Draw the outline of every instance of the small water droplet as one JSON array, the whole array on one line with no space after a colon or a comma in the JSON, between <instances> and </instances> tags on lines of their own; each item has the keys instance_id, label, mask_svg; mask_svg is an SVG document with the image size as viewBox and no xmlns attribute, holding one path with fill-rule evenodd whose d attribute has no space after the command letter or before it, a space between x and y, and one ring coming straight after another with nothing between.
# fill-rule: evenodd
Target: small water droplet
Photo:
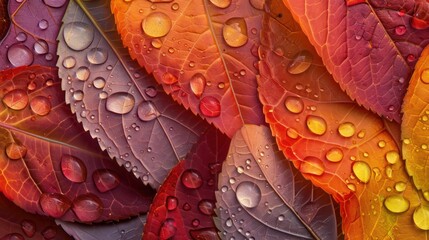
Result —
<instances>
[{"instance_id":1,"label":"small water droplet","mask_svg":"<svg viewBox=\"0 0 429 240\"><path fill-rule=\"evenodd\" d=\"M181 176L181 181L184 186L190 189L196 189L200 187L203 183L203 181L201 175L196 170L190 169L188 169L184 171Z\"/></svg>"},{"instance_id":2,"label":"small water droplet","mask_svg":"<svg viewBox=\"0 0 429 240\"><path fill-rule=\"evenodd\" d=\"M100 89L104 88L104 87L106 83L105 79L102 77L98 77L94 79L93 82L93 86L98 89Z\"/></svg>"},{"instance_id":3,"label":"small water droplet","mask_svg":"<svg viewBox=\"0 0 429 240\"><path fill-rule=\"evenodd\" d=\"M78 158L68 155L64 155L61 159L61 170L63 174L66 178L72 182L78 183L87 181L86 180L87 174L87 170L85 164Z\"/></svg>"},{"instance_id":4,"label":"small water droplet","mask_svg":"<svg viewBox=\"0 0 429 240\"><path fill-rule=\"evenodd\" d=\"M411 54L407 55L407 58L406 58L408 62L414 62L416 59L415 55Z\"/></svg>"},{"instance_id":5,"label":"small water droplet","mask_svg":"<svg viewBox=\"0 0 429 240\"><path fill-rule=\"evenodd\" d=\"M328 161L333 162L338 162L342 160L344 155L342 150L339 148L333 147L335 148L332 148L328 151L327 152L325 156Z\"/></svg>"},{"instance_id":6,"label":"small water droplet","mask_svg":"<svg viewBox=\"0 0 429 240\"><path fill-rule=\"evenodd\" d=\"M386 176L389 178L392 178L393 176L393 169L389 166L388 165L385 169Z\"/></svg>"},{"instance_id":7,"label":"small water droplet","mask_svg":"<svg viewBox=\"0 0 429 240\"><path fill-rule=\"evenodd\" d=\"M177 11L179 8L180 7L178 3L174 3L171 5L171 8L173 11Z\"/></svg>"},{"instance_id":8,"label":"small water droplet","mask_svg":"<svg viewBox=\"0 0 429 240\"><path fill-rule=\"evenodd\" d=\"M81 22L73 22L65 25L63 31L63 35L65 42L67 46L74 50L79 51L86 49L92 43L94 36L94 31L92 27L85 23Z\"/></svg>"},{"instance_id":9,"label":"small water droplet","mask_svg":"<svg viewBox=\"0 0 429 240\"><path fill-rule=\"evenodd\" d=\"M86 67L79 67L76 72L76 78L81 81L85 81L89 78L90 74L90 70Z\"/></svg>"},{"instance_id":10,"label":"small water droplet","mask_svg":"<svg viewBox=\"0 0 429 240\"><path fill-rule=\"evenodd\" d=\"M152 38L162 37L168 34L171 28L172 24L172 22L169 16L164 13L160 12L151 12L142 22L142 28L145 34Z\"/></svg>"},{"instance_id":11,"label":"small water droplet","mask_svg":"<svg viewBox=\"0 0 429 240\"><path fill-rule=\"evenodd\" d=\"M191 90L195 96L199 98L203 93L205 89L206 83L206 79L203 74L199 73L195 73L197 74L193 75L190 81L190 86Z\"/></svg>"},{"instance_id":12,"label":"small water droplet","mask_svg":"<svg viewBox=\"0 0 429 240\"><path fill-rule=\"evenodd\" d=\"M27 237L32 238L36 232L36 225L33 221L29 220L23 220L21 223L21 228L24 233Z\"/></svg>"},{"instance_id":13,"label":"small water droplet","mask_svg":"<svg viewBox=\"0 0 429 240\"><path fill-rule=\"evenodd\" d=\"M429 21L424 20L419 18L415 16L411 19L411 25L414 29L421 30L425 29L429 27Z\"/></svg>"},{"instance_id":14,"label":"small water droplet","mask_svg":"<svg viewBox=\"0 0 429 240\"><path fill-rule=\"evenodd\" d=\"M311 132L317 135L322 135L326 133L327 127L326 121L322 118L317 116L309 115L306 120L306 122L307 126L310 131Z\"/></svg>"},{"instance_id":15,"label":"small water droplet","mask_svg":"<svg viewBox=\"0 0 429 240\"><path fill-rule=\"evenodd\" d=\"M78 91L74 91L73 93L73 97L75 101L82 101L84 96L84 95L83 91L79 90Z\"/></svg>"},{"instance_id":16,"label":"small water droplet","mask_svg":"<svg viewBox=\"0 0 429 240\"><path fill-rule=\"evenodd\" d=\"M29 99L26 91L21 89L15 89L11 91L10 91L4 95L3 99L2 100L5 105L10 108L14 110L21 110L25 108L28 105Z\"/></svg>"},{"instance_id":17,"label":"small water droplet","mask_svg":"<svg viewBox=\"0 0 429 240\"><path fill-rule=\"evenodd\" d=\"M288 110L292 113L293 113L297 114L302 112L304 108L304 104L300 97L288 96L285 101L285 105L287 109Z\"/></svg>"},{"instance_id":18,"label":"small water droplet","mask_svg":"<svg viewBox=\"0 0 429 240\"><path fill-rule=\"evenodd\" d=\"M178 81L177 77L172 74L168 72L165 72L162 77L162 82L169 85L176 83Z\"/></svg>"},{"instance_id":19,"label":"small water droplet","mask_svg":"<svg viewBox=\"0 0 429 240\"><path fill-rule=\"evenodd\" d=\"M28 66L32 64L34 59L33 52L24 45L20 44L15 44L8 48L7 53L7 57L10 63L15 67L24 66Z\"/></svg>"},{"instance_id":20,"label":"small water droplet","mask_svg":"<svg viewBox=\"0 0 429 240\"><path fill-rule=\"evenodd\" d=\"M353 192L357 191L356 190L356 186L354 184L348 183L350 184L347 184L348 189L349 189Z\"/></svg>"},{"instance_id":21,"label":"small water droplet","mask_svg":"<svg viewBox=\"0 0 429 240\"><path fill-rule=\"evenodd\" d=\"M38 40L34 43L33 48L36 54L42 55L43 54L47 54L49 50L49 47L46 41L42 40Z\"/></svg>"},{"instance_id":22,"label":"small water droplet","mask_svg":"<svg viewBox=\"0 0 429 240\"><path fill-rule=\"evenodd\" d=\"M398 182L394 184L396 185L394 187L397 192L401 192L405 191L406 187L406 183L401 181Z\"/></svg>"},{"instance_id":23,"label":"small water droplet","mask_svg":"<svg viewBox=\"0 0 429 240\"><path fill-rule=\"evenodd\" d=\"M81 195L76 198L73 202L73 211L79 219L83 222L92 222L96 220L101 217L103 210L103 204L99 198L95 195L90 193L82 195Z\"/></svg>"},{"instance_id":24,"label":"small water droplet","mask_svg":"<svg viewBox=\"0 0 429 240\"><path fill-rule=\"evenodd\" d=\"M363 182L364 183L368 183L370 179L371 175L371 169L369 165L365 162L361 161L357 161L353 163L352 168L353 172L359 181Z\"/></svg>"},{"instance_id":25,"label":"small water droplet","mask_svg":"<svg viewBox=\"0 0 429 240\"><path fill-rule=\"evenodd\" d=\"M98 65L106 62L108 57L108 51L103 48L93 48L89 51L88 51L86 56L88 61L92 64Z\"/></svg>"},{"instance_id":26,"label":"small water droplet","mask_svg":"<svg viewBox=\"0 0 429 240\"><path fill-rule=\"evenodd\" d=\"M287 136L293 139L297 139L299 136L298 132L294 129L293 128L289 128L286 132Z\"/></svg>"},{"instance_id":27,"label":"small water droplet","mask_svg":"<svg viewBox=\"0 0 429 240\"><path fill-rule=\"evenodd\" d=\"M396 151L390 151L386 153L385 157L388 163L393 164L397 163L400 158L399 153Z\"/></svg>"},{"instance_id":28,"label":"small water droplet","mask_svg":"<svg viewBox=\"0 0 429 240\"><path fill-rule=\"evenodd\" d=\"M419 206L414 210L413 217L414 224L419 228L423 230L429 230L429 206L427 206L422 204Z\"/></svg>"},{"instance_id":29,"label":"small water droplet","mask_svg":"<svg viewBox=\"0 0 429 240\"><path fill-rule=\"evenodd\" d=\"M199 202L198 207L199 211L204 214L210 216L214 214L214 211L215 205L212 201L203 199Z\"/></svg>"},{"instance_id":30,"label":"small water droplet","mask_svg":"<svg viewBox=\"0 0 429 240\"><path fill-rule=\"evenodd\" d=\"M402 213L408 210L410 205L409 201L402 196L398 195L394 195L387 197L384 201L384 205L390 212L395 213Z\"/></svg>"},{"instance_id":31,"label":"small water droplet","mask_svg":"<svg viewBox=\"0 0 429 240\"><path fill-rule=\"evenodd\" d=\"M305 50L300 52L293 58L293 59L291 63L289 64L288 68L288 72L291 74L300 74L304 72L309 69L312 63L313 59L313 57L311 53Z\"/></svg>"},{"instance_id":32,"label":"small water droplet","mask_svg":"<svg viewBox=\"0 0 429 240\"><path fill-rule=\"evenodd\" d=\"M215 117L219 116L221 112L221 108L220 103L215 97L209 96L205 96L207 97L202 98L199 104L199 108L202 114L207 117Z\"/></svg>"},{"instance_id":33,"label":"small water droplet","mask_svg":"<svg viewBox=\"0 0 429 240\"><path fill-rule=\"evenodd\" d=\"M168 196L166 199L166 207L168 211L172 211L176 209L178 205L178 199L176 197L172 196Z\"/></svg>"},{"instance_id":34,"label":"small water droplet","mask_svg":"<svg viewBox=\"0 0 429 240\"><path fill-rule=\"evenodd\" d=\"M386 142L384 140L380 140L377 145L379 146L377 147L384 148L386 146Z\"/></svg>"},{"instance_id":35,"label":"small water droplet","mask_svg":"<svg viewBox=\"0 0 429 240\"><path fill-rule=\"evenodd\" d=\"M152 47L153 47L157 49L158 49L162 47L162 41L158 39L153 39L151 42Z\"/></svg>"},{"instance_id":36,"label":"small water droplet","mask_svg":"<svg viewBox=\"0 0 429 240\"><path fill-rule=\"evenodd\" d=\"M153 87L148 87L144 90L146 95L152 98L156 97L157 93L157 90Z\"/></svg>"},{"instance_id":37,"label":"small water droplet","mask_svg":"<svg viewBox=\"0 0 429 240\"><path fill-rule=\"evenodd\" d=\"M247 208L252 208L256 207L259 203L261 199L261 191L259 187L255 183L247 181L245 181L240 183L237 187L236 192L236 196L239 203L243 206Z\"/></svg>"},{"instance_id":38,"label":"small water droplet","mask_svg":"<svg viewBox=\"0 0 429 240\"><path fill-rule=\"evenodd\" d=\"M20 32L17 34L15 39L20 42L22 42L26 41L27 37L27 36L24 32Z\"/></svg>"},{"instance_id":39,"label":"small water droplet","mask_svg":"<svg viewBox=\"0 0 429 240\"><path fill-rule=\"evenodd\" d=\"M119 114L125 114L130 112L134 107L135 103L135 99L131 94L124 92L118 92L111 95L107 98L106 105L106 109L111 112Z\"/></svg>"},{"instance_id":40,"label":"small water droplet","mask_svg":"<svg viewBox=\"0 0 429 240\"><path fill-rule=\"evenodd\" d=\"M284 221L285 219L284 215L279 215L277 219L279 220L277 221Z\"/></svg>"},{"instance_id":41,"label":"small water droplet","mask_svg":"<svg viewBox=\"0 0 429 240\"><path fill-rule=\"evenodd\" d=\"M405 26L404 25L400 25L400 26L395 27L395 34L399 36L401 36L405 34L407 30Z\"/></svg>"},{"instance_id":42,"label":"small water droplet","mask_svg":"<svg viewBox=\"0 0 429 240\"><path fill-rule=\"evenodd\" d=\"M38 27L42 30L46 30L49 26L49 22L47 20L43 19L38 22Z\"/></svg>"},{"instance_id":43,"label":"small water droplet","mask_svg":"<svg viewBox=\"0 0 429 240\"><path fill-rule=\"evenodd\" d=\"M49 98L42 96L36 96L38 97L34 97L30 102L30 107L32 111L36 114L40 116L44 116L48 114L51 110L51 103L49 99Z\"/></svg>"},{"instance_id":44,"label":"small water droplet","mask_svg":"<svg viewBox=\"0 0 429 240\"><path fill-rule=\"evenodd\" d=\"M150 101L144 101L138 106L137 113L138 117L143 121L150 121L155 119L160 116L160 114L153 103Z\"/></svg>"},{"instance_id":45,"label":"small water droplet","mask_svg":"<svg viewBox=\"0 0 429 240\"><path fill-rule=\"evenodd\" d=\"M231 0L210 0L211 3L217 7L224 9L225 8L229 7L231 3Z\"/></svg>"},{"instance_id":46,"label":"small water droplet","mask_svg":"<svg viewBox=\"0 0 429 240\"><path fill-rule=\"evenodd\" d=\"M159 234L160 239L168 239L172 238L176 234L177 230L176 224L174 219L170 218L167 218L162 224Z\"/></svg>"},{"instance_id":47,"label":"small water droplet","mask_svg":"<svg viewBox=\"0 0 429 240\"><path fill-rule=\"evenodd\" d=\"M55 218L59 218L63 216L70 208L71 207L71 203L70 201L65 195L57 193L53 193L47 194L48 193L43 193L40 197L40 198L39 202L42 209L47 215Z\"/></svg>"},{"instance_id":48,"label":"small water droplet","mask_svg":"<svg viewBox=\"0 0 429 240\"><path fill-rule=\"evenodd\" d=\"M70 69L74 67L76 65L76 61L74 57L70 56L69 56L65 58L64 57L62 64L66 69Z\"/></svg>"},{"instance_id":49,"label":"small water droplet","mask_svg":"<svg viewBox=\"0 0 429 240\"><path fill-rule=\"evenodd\" d=\"M246 44L248 40L247 26L246 21L242 18L232 18L228 20L227 20L224 26L223 27L223 37L226 43L231 47L240 47Z\"/></svg>"},{"instance_id":50,"label":"small water droplet","mask_svg":"<svg viewBox=\"0 0 429 240\"><path fill-rule=\"evenodd\" d=\"M95 171L92 175L93 180L98 190L99 191L103 193L114 189L119 185L120 181L119 182L119 177L114 171L107 169L100 169Z\"/></svg>"},{"instance_id":51,"label":"small water droplet","mask_svg":"<svg viewBox=\"0 0 429 240\"><path fill-rule=\"evenodd\" d=\"M347 138L352 137L355 133L355 126L354 124L349 122L345 122L345 123L340 124L338 128L338 133L342 136Z\"/></svg>"},{"instance_id":52,"label":"small water droplet","mask_svg":"<svg viewBox=\"0 0 429 240\"><path fill-rule=\"evenodd\" d=\"M319 176L323 174L325 170L325 166L323 162L319 159L315 157L311 156L307 156L309 157L305 157L299 168L302 173L305 173Z\"/></svg>"},{"instance_id":53,"label":"small water droplet","mask_svg":"<svg viewBox=\"0 0 429 240\"><path fill-rule=\"evenodd\" d=\"M422 70L420 77L422 82L426 84L429 84L429 68Z\"/></svg>"},{"instance_id":54,"label":"small water droplet","mask_svg":"<svg viewBox=\"0 0 429 240\"><path fill-rule=\"evenodd\" d=\"M226 226L228 227L232 227L233 225L233 223L231 219L229 218L228 218L225 223Z\"/></svg>"}]
</instances>

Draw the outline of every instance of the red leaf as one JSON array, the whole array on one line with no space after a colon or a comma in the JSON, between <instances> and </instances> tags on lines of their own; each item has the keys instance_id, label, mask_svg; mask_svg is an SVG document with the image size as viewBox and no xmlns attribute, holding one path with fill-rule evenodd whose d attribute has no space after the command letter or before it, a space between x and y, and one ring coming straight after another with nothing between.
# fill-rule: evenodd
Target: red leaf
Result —
<instances>
[{"instance_id":1,"label":"red leaf","mask_svg":"<svg viewBox=\"0 0 429 240\"><path fill-rule=\"evenodd\" d=\"M180 162L171 172L159 190L151 207L145 227L143 239L216 239L217 235L212 218L215 206L215 194L217 178L222 163L226 157L230 139L215 129L210 129L199 141L185 160Z\"/></svg>"},{"instance_id":2,"label":"red leaf","mask_svg":"<svg viewBox=\"0 0 429 240\"><path fill-rule=\"evenodd\" d=\"M8 5L8 9L12 23L6 37L2 41L0 47L0 70L21 66L38 65L51 66L55 66L57 58L56 53L57 44L56 39L61 22L61 19L66 9L68 0L47 1L41 0L36 0L14 1L10 0Z\"/></svg>"},{"instance_id":3,"label":"red leaf","mask_svg":"<svg viewBox=\"0 0 429 240\"><path fill-rule=\"evenodd\" d=\"M60 88L56 69L37 66L7 70L0 73L0 97L3 103L0 107L0 149L4 149L0 153L0 190L17 205L29 212L60 218L68 221L95 222L127 218L148 210L148 205L152 198L153 191L122 169L104 153L100 152L97 143L86 134L70 112L69 107L65 104L63 93Z\"/></svg>"},{"instance_id":4,"label":"red leaf","mask_svg":"<svg viewBox=\"0 0 429 240\"><path fill-rule=\"evenodd\" d=\"M323 0L298 1L283 0L301 26L323 60L329 72L333 74L334 78L347 93L360 104L385 117L400 122L401 118L400 113L402 101L415 64L423 49L429 42L429 14L428 16L429 3L424 0L410 1L351 1L337 0L333 1Z\"/></svg>"},{"instance_id":5,"label":"red leaf","mask_svg":"<svg viewBox=\"0 0 429 240\"><path fill-rule=\"evenodd\" d=\"M124 44L129 50L132 57L138 61L140 65L145 67L174 99L181 104L207 120L229 136L233 135L244 123L255 124L263 124L261 106L257 98L256 84L256 74L257 48L262 16L262 4L252 6L248 0L223 1L178 0L169 4L153 1L131 1L115 0L110 3L115 19ZM161 26L152 25L156 19L160 19Z\"/></svg>"}]
</instances>

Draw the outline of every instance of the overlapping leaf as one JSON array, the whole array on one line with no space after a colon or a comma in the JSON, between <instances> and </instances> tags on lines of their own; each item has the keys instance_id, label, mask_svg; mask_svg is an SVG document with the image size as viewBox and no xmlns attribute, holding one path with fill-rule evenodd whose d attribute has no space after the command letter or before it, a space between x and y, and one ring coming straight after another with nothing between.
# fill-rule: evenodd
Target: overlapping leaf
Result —
<instances>
[{"instance_id":1,"label":"overlapping leaf","mask_svg":"<svg viewBox=\"0 0 429 240\"><path fill-rule=\"evenodd\" d=\"M10 18L7 11L7 0L3 0L1 1L0 2L0 41L4 38L9 28L10 24Z\"/></svg>"},{"instance_id":2,"label":"overlapping leaf","mask_svg":"<svg viewBox=\"0 0 429 240\"><path fill-rule=\"evenodd\" d=\"M8 1L8 9L10 17L12 23L6 36L0 44L0 70L12 68L20 66L38 65L51 66L55 66L57 57L55 52L57 46L56 39L61 22L61 20L66 8L68 0L27 0L25 1Z\"/></svg>"},{"instance_id":3,"label":"overlapping leaf","mask_svg":"<svg viewBox=\"0 0 429 240\"><path fill-rule=\"evenodd\" d=\"M203 135L186 159L182 161L173 169L164 183L160 188L151 207L146 225L143 239L217 239L217 235L212 218L214 214L215 202L215 192L217 180L217 175L220 171L222 163L226 157L230 140L227 136L212 128Z\"/></svg>"},{"instance_id":4,"label":"overlapping leaf","mask_svg":"<svg viewBox=\"0 0 429 240\"><path fill-rule=\"evenodd\" d=\"M260 52L261 59L259 85L260 99L264 106L264 112L279 146L283 152L306 177L329 193L341 204L344 230L346 237L351 239L384 238L407 236L414 236L419 239L427 238L427 233L419 229L413 222L413 216L428 204L417 193L405 170L405 166L398 148L397 124L386 124L381 118L357 105L344 94L323 65L322 61L318 56L285 7L276 1L272 1L270 17L265 17ZM311 56L312 61L303 61Z\"/></svg>"},{"instance_id":5,"label":"overlapping leaf","mask_svg":"<svg viewBox=\"0 0 429 240\"><path fill-rule=\"evenodd\" d=\"M328 70L333 74L334 78L347 93L360 104L385 117L400 122L401 118L400 114L401 106L413 68L423 49L429 42L429 3L423 0L383 1L371 0L367 1L359 0L349 0L321 1L315 0L301 1L283 0L301 26L323 60Z\"/></svg>"},{"instance_id":6,"label":"overlapping leaf","mask_svg":"<svg viewBox=\"0 0 429 240\"><path fill-rule=\"evenodd\" d=\"M304 179L301 175L283 155L277 147L269 129L264 126L246 125L236 133L232 140L227 159L223 166L218 185L219 191L216 196L218 203L221 235L226 239L242 237L248 239L337 239L337 220L335 215L333 202L329 195L322 190L312 185L310 181Z\"/></svg>"},{"instance_id":7,"label":"overlapping leaf","mask_svg":"<svg viewBox=\"0 0 429 240\"><path fill-rule=\"evenodd\" d=\"M226 1L193 0L165 1L148 1L142 0L132 1L114 0L111 4L118 30L121 34L124 45L129 48L132 57L136 59L141 66L145 66L146 70L154 75L156 80L163 85L165 91L173 96L175 100L212 123L227 135L232 136L244 123L257 124L263 123L261 106L257 98L256 85L256 78L257 70L254 64L257 60L256 50L259 43L259 35L261 23L263 2L251 5L248 0Z\"/></svg>"},{"instance_id":8,"label":"overlapping leaf","mask_svg":"<svg viewBox=\"0 0 429 240\"><path fill-rule=\"evenodd\" d=\"M63 20L64 23L59 34L58 59L59 74L62 79L62 87L66 92L66 99L78 119L94 138L97 138L102 149L106 149L110 156L116 158L118 162L133 172L135 176L140 177L144 183L156 188L162 183L171 168L177 164L178 160L184 157L208 125L190 112L180 108L157 86L155 81L133 62L122 45L115 29L114 21L109 9L108 0L93 2L71 1Z\"/></svg>"},{"instance_id":9,"label":"overlapping leaf","mask_svg":"<svg viewBox=\"0 0 429 240\"><path fill-rule=\"evenodd\" d=\"M0 194L0 238L6 240L18 239L17 240L29 238L36 240L53 239L71 239L62 229L55 224L55 221L46 217L30 214L19 208L8 200L3 194Z\"/></svg>"},{"instance_id":10,"label":"overlapping leaf","mask_svg":"<svg viewBox=\"0 0 429 240\"><path fill-rule=\"evenodd\" d=\"M67 221L94 222L122 219L147 211L154 192L132 176L126 170L120 167L105 154L99 150L97 143L85 132L70 112L69 107L65 104L63 92L61 91L56 69L45 67L33 66L13 69L0 72L0 98L3 102L0 106L0 167L0 190L17 205L29 212L36 213L62 219Z\"/></svg>"}]
</instances>

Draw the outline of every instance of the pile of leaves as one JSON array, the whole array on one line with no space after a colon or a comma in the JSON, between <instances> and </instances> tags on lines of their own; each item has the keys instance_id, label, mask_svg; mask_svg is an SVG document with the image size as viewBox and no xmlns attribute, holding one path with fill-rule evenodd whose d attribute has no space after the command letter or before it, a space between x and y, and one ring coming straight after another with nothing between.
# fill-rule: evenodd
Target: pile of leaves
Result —
<instances>
[{"instance_id":1,"label":"pile of leaves","mask_svg":"<svg viewBox=\"0 0 429 240\"><path fill-rule=\"evenodd\" d=\"M336 239L425 239L429 236L429 59L429 2L424 0L405 1L315 0L297 1L287 0L1 0L0 5L0 164L0 239Z\"/></svg>"}]
</instances>

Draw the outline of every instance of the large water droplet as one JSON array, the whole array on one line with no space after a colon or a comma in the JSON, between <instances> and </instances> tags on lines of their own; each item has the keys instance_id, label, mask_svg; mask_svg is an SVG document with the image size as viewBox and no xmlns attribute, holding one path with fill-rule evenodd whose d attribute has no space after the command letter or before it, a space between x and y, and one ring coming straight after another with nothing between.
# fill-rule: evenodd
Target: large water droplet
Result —
<instances>
[{"instance_id":1,"label":"large water droplet","mask_svg":"<svg viewBox=\"0 0 429 240\"><path fill-rule=\"evenodd\" d=\"M203 183L203 181L201 175L196 170L190 169L188 169L184 171L181 176L181 181L184 186L191 189L195 189L200 187Z\"/></svg>"},{"instance_id":2,"label":"large water droplet","mask_svg":"<svg viewBox=\"0 0 429 240\"><path fill-rule=\"evenodd\" d=\"M317 135L322 135L326 133L327 127L326 121L322 118L317 116L309 115L306 120L306 123L309 130L313 133Z\"/></svg>"},{"instance_id":3,"label":"large water droplet","mask_svg":"<svg viewBox=\"0 0 429 240\"><path fill-rule=\"evenodd\" d=\"M87 54L87 59L91 64L95 64L97 65L102 64L106 62L108 57L108 52L103 48L92 48Z\"/></svg>"},{"instance_id":4,"label":"large water droplet","mask_svg":"<svg viewBox=\"0 0 429 240\"><path fill-rule=\"evenodd\" d=\"M354 124L349 122L345 122L345 123L340 124L338 128L338 133L342 136L347 138L352 137L355 133L356 129Z\"/></svg>"},{"instance_id":5,"label":"large water droplet","mask_svg":"<svg viewBox=\"0 0 429 240\"><path fill-rule=\"evenodd\" d=\"M384 201L384 205L390 212L397 213L401 213L406 211L409 209L409 205L410 205L409 201L402 196L398 195L394 195L387 197Z\"/></svg>"},{"instance_id":6,"label":"large water droplet","mask_svg":"<svg viewBox=\"0 0 429 240\"><path fill-rule=\"evenodd\" d=\"M222 8L226 8L230 6L231 2L231 0L210 0L211 3L217 7Z\"/></svg>"},{"instance_id":7,"label":"large water droplet","mask_svg":"<svg viewBox=\"0 0 429 240\"><path fill-rule=\"evenodd\" d=\"M10 144L6 145L5 152L8 157L13 160L17 160L22 158L26 156L27 150L28 149L24 146L14 142L15 143L8 143Z\"/></svg>"},{"instance_id":8,"label":"large water droplet","mask_svg":"<svg viewBox=\"0 0 429 240\"><path fill-rule=\"evenodd\" d=\"M77 183L86 181L87 171L86 167L83 162L79 159L75 157L68 155L64 155L61 159L61 169L64 176L69 180Z\"/></svg>"},{"instance_id":9,"label":"large water droplet","mask_svg":"<svg viewBox=\"0 0 429 240\"><path fill-rule=\"evenodd\" d=\"M89 193L90 194L86 194L78 196L73 202L73 211L79 219L83 222L91 222L96 220L102 215L103 209L103 205L101 201L96 195Z\"/></svg>"},{"instance_id":10,"label":"large water droplet","mask_svg":"<svg viewBox=\"0 0 429 240\"><path fill-rule=\"evenodd\" d=\"M5 105L10 108L14 110L21 110L25 108L28 105L29 99L26 91L21 89L15 89L5 94L2 100Z\"/></svg>"},{"instance_id":11,"label":"large water droplet","mask_svg":"<svg viewBox=\"0 0 429 240\"><path fill-rule=\"evenodd\" d=\"M150 37L162 37L168 34L171 28L172 24L170 17L164 13L160 12L151 12L142 22L142 28L144 32L144 33Z\"/></svg>"},{"instance_id":12,"label":"large water droplet","mask_svg":"<svg viewBox=\"0 0 429 240\"><path fill-rule=\"evenodd\" d=\"M344 155L343 156L343 151L339 148L334 147L327 151L326 155L325 156L328 161L333 162L338 162L342 160Z\"/></svg>"},{"instance_id":13,"label":"large water droplet","mask_svg":"<svg viewBox=\"0 0 429 240\"><path fill-rule=\"evenodd\" d=\"M138 117L143 121L150 121L155 119L160 116L160 114L153 103L150 101L144 101L138 106L137 113Z\"/></svg>"},{"instance_id":14,"label":"large water droplet","mask_svg":"<svg viewBox=\"0 0 429 240\"><path fill-rule=\"evenodd\" d=\"M292 113L293 113L297 114L302 112L304 108L304 104L302 100L298 97L288 96L285 101L285 105L287 109L288 110Z\"/></svg>"},{"instance_id":15,"label":"large water droplet","mask_svg":"<svg viewBox=\"0 0 429 240\"><path fill-rule=\"evenodd\" d=\"M227 20L223 28L223 37L225 41L229 46L234 47L240 47L247 43L248 40L247 25L244 19L242 18L230 18L232 19Z\"/></svg>"},{"instance_id":16,"label":"large water droplet","mask_svg":"<svg viewBox=\"0 0 429 240\"><path fill-rule=\"evenodd\" d=\"M172 196L168 196L166 200L166 207L168 211L172 211L176 209L178 205L178 199L176 197Z\"/></svg>"},{"instance_id":17,"label":"large water droplet","mask_svg":"<svg viewBox=\"0 0 429 240\"><path fill-rule=\"evenodd\" d=\"M256 207L259 203L261 199L261 191L257 184L247 181L245 181L240 183L237 187L236 192L236 196L239 203L243 206L248 208L252 208Z\"/></svg>"},{"instance_id":18,"label":"large water droplet","mask_svg":"<svg viewBox=\"0 0 429 240\"><path fill-rule=\"evenodd\" d=\"M36 231L36 225L33 221L29 220L23 220L21 223L21 228L25 235L30 238L33 237Z\"/></svg>"},{"instance_id":19,"label":"large water droplet","mask_svg":"<svg viewBox=\"0 0 429 240\"><path fill-rule=\"evenodd\" d=\"M419 228L423 230L429 230L429 207L425 205L421 205L415 209L413 215L413 220L415 225Z\"/></svg>"},{"instance_id":20,"label":"large water droplet","mask_svg":"<svg viewBox=\"0 0 429 240\"><path fill-rule=\"evenodd\" d=\"M175 220L171 218L167 218L163 223L160 230L159 235L160 239L169 239L173 237L176 233L177 229L176 225Z\"/></svg>"},{"instance_id":21,"label":"large water droplet","mask_svg":"<svg viewBox=\"0 0 429 240\"><path fill-rule=\"evenodd\" d=\"M34 48L35 53L40 55L48 53L49 49L49 47L46 41L42 40L37 40L34 44L33 48Z\"/></svg>"},{"instance_id":22,"label":"large water droplet","mask_svg":"<svg viewBox=\"0 0 429 240\"><path fill-rule=\"evenodd\" d=\"M299 168L302 173L305 173L319 176L323 174L325 170L325 166L323 162L319 159L315 157L311 156L307 156L309 157L305 157Z\"/></svg>"},{"instance_id":23,"label":"large water droplet","mask_svg":"<svg viewBox=\"0 0 429 240\"><path fill-rule=\"evenodd\" d=\"M203 93L205 89L206 83L206 79L203 74L199 73L195 73L197 74L193 75L190 81L190 87L195 96L199 98Z\"/></svg>"},{"instance_id":24,"label":"large water droplet","mask_svg":"<svg viewBox=\"0 0 429 240\"><path fill-rule=\"evenodd\" d=\"M118 175L114 172L110 170L106 169L99 169L94 172L92 176L94 182L98 190L103 193L114 189L118 186L120 182L119 179Z\"/></svg>"},{"instance_id":25,"label":"large water droplet","mask_svg":"<svg viewBox=\"0 0 429 240\"><path fill-rule=\"evenodd\" d=\"M221 108L220 103L215 97L209 96L205 96L207 97L202 98L199 104L199 108L202 114L207 117L215 117L219 116L221 112Z\"/></svg>"},{"instance_id":26,"label":"large water droplet","mask_svg":"<svg viewBox=\"0 0 429 240\"><path fill-rule=\"evenodd\" d=\"M71 22L73 23L69 23L64 26L63 35L65 41L68 47L69 47L74 50L79 51L86 49L92 43L94 36L94 31L92 27L85 23L81 22Z\"/></svg>"},{"instance_id":27,"label":"large water droplet","mask_svg":"<svg viewBox=\"0 0 429 240\"><path fill-rule=\"evenodd\" d=\"M106 105L106 109L111 112L119 114L124 114L128 113L133 109L135 104L135 100L133 96L131 94L124 92L119 92L111 95L107 98Z\"/></svg>"},{"instance_id":28,"label":"large water droplet","mask_svg":"<svg viewBox=\"0 0 429 240\"><path fill-rule=\"evenodd\" d=\"M33 52L24 45L20 44L16 44L8 48L7 53L7 57L10 63L15 67L24 66L28 66L32 64L34 59Z\"/></svg>"},{"instance_id":29,"label":"large water droplet","mask_svg":"<svg viewBox=\"0 0 429 240\"><path fill-rule=\"evenodd\" d=\"M37 96L30 101L30 107L33 112L38 115L43 116L47 115L51 110L51 104L50 100L46 97L42 96Z\"/></svg>"},{"instance_id":30,"label":"large water droplet","mask_svg":"<svg viewBox=\"0 0 429 240\"><path fill-rule=\"evenodd\" d=\"M39 202L42 209L47 215L52 217L55 218L59 218L63 216L69 209L71 207L71 203L69 199L64 195L57 193L52 193L48 194L44 193L40 196L40 198Z\"/></svg>"},{"instance_id":31,"label":"large water droplet","mask_svg":"<svg viewBox=\"0 0 429 240\"><path fill-rule=\"evenodd\" d=\"M215 204L212 201L208 200L204 200L204 199L199 202L198 207L201 213L202 213L209 216L213 215L214 213Z\"/></svg>"},{"instance_id":32,"label":"large water droplet","mask_svg":"<svg viewBox=\"0 0 429 240\"><path fill-rule=\"evenodd\" d=\"M311 53L305 50L303 51L302 51L297 54L289 65L288 68L288 72L291 74L300 74L308 70L312 63L313 59L313 57Z\"/></svg>"},{"instance_id":33,"label":"large water droplet","mask_svg":"<svg viewBox=\"0 0 429 240\"><path fill-rule=\"evenodd\" d=\"M371 171L370 166L365 162L361 161L357 161L353 163L352 168L353 172L358 179L359 180L364 183L365 183L369 182L371 175Z\"/></svg>"}]
</instances>

